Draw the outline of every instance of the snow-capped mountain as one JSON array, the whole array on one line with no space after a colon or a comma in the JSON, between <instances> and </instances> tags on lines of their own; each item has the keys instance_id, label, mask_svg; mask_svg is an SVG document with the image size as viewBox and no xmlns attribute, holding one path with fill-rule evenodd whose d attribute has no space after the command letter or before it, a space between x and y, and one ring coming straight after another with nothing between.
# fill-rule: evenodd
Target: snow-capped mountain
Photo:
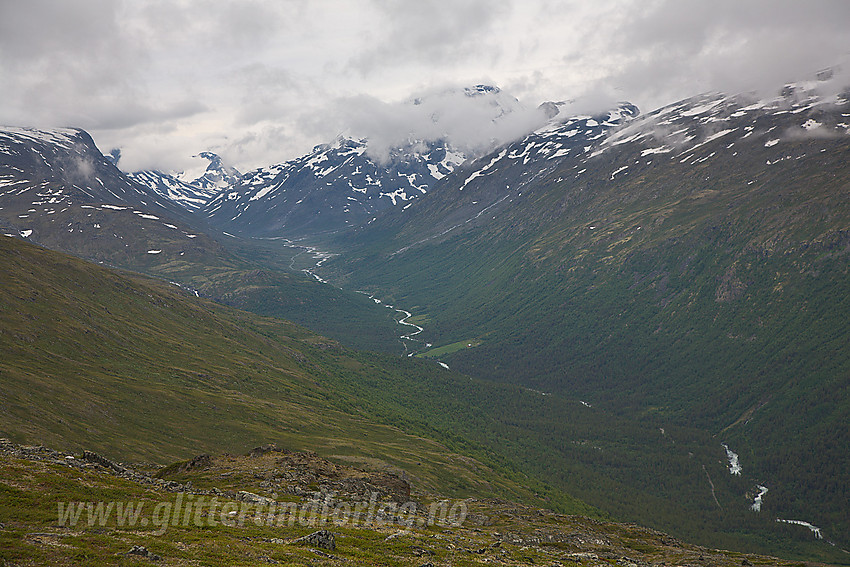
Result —
<instances>
[{"instance_id":1,"label":"snow-capped mountain","mask_svg":"<svg viewBox=\"0 0 850 567\"><path fill-rule=\"evenodd\" d=\"M137 267L153 261L166 261L179 257L187 258L200 254L199 249L215 247L205 236L194 233L188 226L189 214L178 205L130 179L99 151L89 134L79 129L38 130L30 128L0 127L0 233L29 239L45 246L101 261Z\"/></svg>"},{"instance_id":2,"label":"snow-capped mountain","mask_svg":"<svg viewBox=\"0 0 850 567\"><path fill-rule=\"evenodd\" d=\"M464 227L471 227L485 221L498 211L518 206L520 200L527 201L530 193L546 187L546 183L565 164L588 158L607 137L625 127L639 115L639 109L633 104L625 102L610 110L593 115L568 116L559 112L566 104L548 103L541 105L541 109L551 106L548 123L517 141L506 145L485 156L460 166L452 175L436 183L429 198L421 200L409 209L388 216L385 223L409 227L408 244L398 251L403 251L420 242L425 242ZM530 210L531 218L552 213L544 209ZM364 226L355 230L368 234L370 227Z\"/></svg>"},{"instance_id":3,"label":"snow-capped mountain","mask_svg":"<svg viewBox=\"0 0 850 567\"><path fill-rule=\"evenodd\" d=\"M849 91L837 88L829 75L821 74L817 79L785 85L773 95L711 93L692 97L640 116L635 106L625 103L606 114L563 118L567 104L547 103L542 105L552 121L529 135L457 170L452 177L435 185L428 199L419 200L407 213L387 220L413 233L421 223L417 234L406 237L414 243L483 223L504 212L524 226L536 218L557 219L558 210L535 206L529 209L521 203L533 203L533 197L558 187L571 198L584 198L572 188L588 184L613 186L627 178L660 175L662 165L679 165L707 171L705 179L714 178L708 164L717 163L716 167L740 169L747 183L757 183L759 169L810 161L816 157L802 142L844 139L850 131Z\"/></svg>"},{"instance_id":4,"label":"snow-capped mountain","mask_svg":"<svg viewBox=\"0 0 850 567\"><path fill-rule=\"evenodd\" d=\"M196 163L195 167L183 171L174 175L179 181L198 187L211 195L227 187L237 181L241 174L236 168L224 164L221 157L211 151L204 151L193 157Z\"/></svg>"},{"instance_id":5,"label":"snow-capped mountain","mask_svg":"<svg viewBox=\"0 0 850 567\"><path fill-rule=\"evenodd\" d=\"M612 129L620 127L639 115L639 109L631 103L623 103L607 112L591 116L587 115L565 117L555 114L546 125L534 131L521 140L477 161L458 189L462 191L471 183L488 183L487 177L504 165L518 164L526 168L524 172L534 171L536 175L551 169L564 157L587 154L608 135Z\"/></svg>"},{"instance_id":6,"label":"snow-capped mountain","mask_svg":"<svg viewBox=\"0 0 850 567\"><path fill-rule=\"evenodd\" d=\"M806 151L801 142L820 140L841 139L850 134L850 116L847 105L850 101L850 91L836 92L823 91L824 80L787 84L775 96L763 98L750 94L727 95L719 93L701 95L667 106L648 114L605 140L590 154L590 158L611 154L620 154L620 159L610 160L611 179L639 171L659 160L668 160L695 167L715 159L728 159L733 163L752 157L753 153L765 154L764 166L769 167L785 162L799 161L813 157L810 149Z\"/></svg>"},{"instance_id":7,"label":"snow-capped mountain","mask_svg":"<svg viewBox=\"0 0 850 567\"><path fill-rule=\"evenodd\" d=\"M196 185L184 182L174 176L154 170L131 172L126 175L137 182L149 188L155 193L180 205L192 213L201 208L215 195L221 190L217 189L212 190L203 188Z\"/></svg>"},{"instance_id":8,"label":"snow-capped mountain","mask_svg":"<svg viewBox=\"0 0 850 567\"><path fill-rule=\"evenodd\" d=\"M97 148L89 134L80 129L58 129L42 130L30 128L0 127L0 195L7 207L13 202L28 206L27 215L21 215L22 220L37 213L52 214L64 207L81 203L117 203L130 207L173 211L175 207L170 201L148 191L125 176Z\"/></svg>"},{"instance_id":9,"label":"snow-capped mountain","mask_svg":"<svg viewBox=\"0 0 850 567\"><path fill-rule=\"evenodd\" d=\"M366 222L381 210L397 205L402 206L425 193L434 182L452 172L467 157L443 142L411 144L394 150L385 164L367 154L367 141L339 137L333 144L317 146L309 155L278 165L255 170L246 174L236 183L210 201L203 211L215 225L232 232L254 234L300 234L336 230Z\"/></svg>"},{"instance_id":10,"label":"snow-capped mountain","mask_svg":"<svg viewBox=\"0 0 850 567\"><path fill-rule=\"evenodd\" d=\"M376 136L356 137L340 136L333 143L317 146L307 155L281 164L249 172L213 199L203 210L212 224L232 233L299 236L324 232L332 232L370 222L379 212L396 207L404 208L469 159L475 158L545 122L544 111L537 109L527 110L513 97L493 86L477 85L468 88L436 91L394 106L391 110L401 117L402 131L387 133L383 125L368 125Z\"/></svg>"},{"instance_id":11,"label":"snow-capped mountain","mask_svg":"<svg viewBox=\"0 0 850 567\"><path fill-rule=\"evenodd\" d=\"M149 188L157 194L178 204L191 212L199 210L226 187L237 182L241 174L233 167L225 166L219 156L211 152L203 152L193 157L198 163L198 167L171 174L155 170L150 170L133 172L126 174L133 180Z\"/></svg>"}]
</instances>

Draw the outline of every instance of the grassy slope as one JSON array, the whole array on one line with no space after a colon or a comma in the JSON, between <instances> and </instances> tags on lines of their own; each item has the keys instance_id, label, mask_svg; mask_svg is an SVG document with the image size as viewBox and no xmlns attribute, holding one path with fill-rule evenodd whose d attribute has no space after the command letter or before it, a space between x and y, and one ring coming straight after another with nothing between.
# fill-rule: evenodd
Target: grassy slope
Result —
<instances>
[{"instance_id":1,"label":"grassy slope","mask_svg":"<svg viewBox=\"0 0 850 567\"><path fill-rule=\"evenodd\" d=\"M458 350L443 359L455 369L474 375L582 398L613 411L661 426L694 425L739 449L752 487L738 487L741 504L756 482L770 483L770 515L805 517L829 526L832 536L844 542L850 447L847 330L850 313L848 263L847 153L850 145L845 139L783 141L783 151L793 158L764 168L770 155L758 142L734 155L719 146L717 156L695 165L634 166L635 155L615 152L577 178L570 162L497 216L394 254L423 235L415 220L377 228L366 245L328 264L330 272L351 285L378 290L388 299L430 319L424 337L438 347L477 338L481 346ZM609 170L631 163L630 173L611 183ZM642 521L659 521L655 508L646 508L637 516ZM417 222L449 216L450 211L428 211L434 215ZM640 481L632 481L633 490L645 490ZM605 502L578 491L602 507Z\"/></svg>"},{"instance_id":2,"label":"grassy slope","mask_svg":"<svg viewBox=\"0 0 850 567\"><path fill-rule=\"evenodd\" d=\"M0 289L0 378L2 382L2 435L18 441L39 442L70 449L90 448L120 459L168 461L210 451L237 451L272 440L289 447L403 468L424 488L448 494L482 493L535 499L525 486L486 465L458 455L442 443L383 424L394 422L408 424L397 407L404 404L404 391L392 391L400 400L383 399L374 392L385 392L382 381L399 381L394 365L423 384L445 373L434 365L348 351L338 344L284 321L263 318L190 297L173 286L111 271L10 238L1 238L0 253L4 267ZM473 442L425 426L426 418L418 414L419 429L487 458L487 452ZM555 499L564 509L589 510L559 492Z\"/></svg>"},{"instance_id":3,"label":"grassy slope","mask_svg":"<svg viewBox=\"0 0 850 567\"><path fill-rule=\"evenodd\" d=\"M0 463L0 558L12 565L138 565L149 560L126 553L137 544L160 556L157 565L255 565L273 562L288 565L366 565L419 566L425 564L477 565L492 564L512 565L581 563L587 565L642 564L709 564L724 567L740 565L777 566L801 565L766 557L715 551L685 544L666 535L632 525L622 525L562 515L500 501L468 501L469 515L461 526L434 525L403 530L399 526L349 522L320 526L335 532L336 550L315 552L309 545L292 544L293 540L321 527L300 524L271 526L263 519L257 524L250 515L243 525L222 525L219 514L211 514L218 525L208 526L209 495L181 495L182 511L188 502L203 501L201 513L183 523L176 515L176 494L112 476L97 469L79 470L58 462L4 458ZM142 507L136 521L117 522L114 507L108 521L89 524L86 511L74 527L57 523L58 504L116 502ZM215 474L215 484L231 482L238 474L250 478L251 464L242 461L223 474L221 467L200 474ZM226 496L219 496L216 511L235 503ZM171 519L174 523L161 531L158 527ZM203 528L192 525L199 520Z\"/></svg>"},{"instance_id":4,"label":"grassy slope","mask_svg":"<svg viewBox=\"0 0 850 567\"><path fill-rule=\"evenodd\" d=\"M29 240L48 248L70 253L93 262L149 274L193 288L205 296L238 308L295 321L327 336L331 336L355 348L387 352L401 352L396 322L361 295L322 285L302 274L288 271L288 256L300 253L299 249L276 246L266 253L262 265L239 254L244 248L235 253L209 236L178 221L134 212L132 207L119 210L95 204L72 204L53 211L53 205L39 206L51 212L28 213L33 197L26 194L16 200L4 195L0 213L0 233L19 234L22 230L32 231ZM42 191L60 192L64 187L62 182L48 181ZM276 266L269 268L270 258L274 258Z\"/></svg>"},{"instance_id":5,"label":"grassy slope","mask_svg":"<svg viewBox=\"0 0 850 567\"><path fill-rule=\"evenodd\" d=\"M804 541L772 547L752 535L729 533L721 529L728 517L715 509L703 475L709 470L723 501L733 502L736 488L726 473L721 448L699 431L673 427L662 437L653 422L635 423L556 395L547 396L515 386L487 384L442 369L432 362L351 351L291 324L237 311L190 297L172 286L116 273L12 239L2 239L3 284L0 317L3 435L19 441L40 442L70 449L90 448L120 459L167 461L206 452L234 451L269 441L363 464L404 468L418 489L456 496L500 495L566 511L593 511L561 492L534 480L542 476L562 486L572 486L595 501L608 502L620 517L637 517L647 506L665 514L662 524L713 545L759 551L774 549L795 557L809 552ZM666 498L667 477L683 480L690 494L689 519L682 519L679 504Z\"/></svg>"}]
</instances>

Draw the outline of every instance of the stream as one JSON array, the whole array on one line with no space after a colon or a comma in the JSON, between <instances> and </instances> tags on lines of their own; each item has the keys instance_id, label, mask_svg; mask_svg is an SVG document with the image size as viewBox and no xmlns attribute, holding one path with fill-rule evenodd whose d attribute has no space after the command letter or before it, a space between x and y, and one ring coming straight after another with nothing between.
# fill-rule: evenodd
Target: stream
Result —
<instances>
[{"instance_id":1,"label":"stream","mask_svg":"<svg viewBox=\"0 0 850 567\"><path fill-rule=\"evenodd\" d=\"M397 320L398 324L414 328L413 330L398 336L405 348L405 354L410 358L420 351L431 347L431 344L414 337L424 331L424 327L406 321L414 316L408 311L394 307L393 305L385 304L379 299L374 297L374 294L359 290L355 292L365 295L374 302L403 315L401 319ZM408 341L422 343L422 349L413 350L408 349ZM439 364L448 370L448 366L441 362Z\"/></svg>"},{"instance_id":2,"label":"stream","mask_svg":"<svg viewBox=\"0 0 850 567\"><path fill-rule=\"evenodd\" d=\"M287 247L301 250L290 259L289 267L290 271L301 271L323 284L328 284L328 281L324 279L314 271L329 259L337 255L332 253L324 252L315 247L296 243L287 239L282 239ZM394 311L404 316L397 320L397 324L410 328L407 332L402 333L399 337L404 347L404 354L411 357L433 345L415 337L424 331L423 327L407 321L414 316L411 312L384 303L379 299L365 291L355 291L366 296L376 303ZM305 254L311 255L311 259L315 261L314 265L307 268L298 269L295 265L298 258ZM414 349L410 347L408 343L420 343L419 348ZM449 369L445 363L438 362L442 367Z\"/></svg>"}]
</instances>

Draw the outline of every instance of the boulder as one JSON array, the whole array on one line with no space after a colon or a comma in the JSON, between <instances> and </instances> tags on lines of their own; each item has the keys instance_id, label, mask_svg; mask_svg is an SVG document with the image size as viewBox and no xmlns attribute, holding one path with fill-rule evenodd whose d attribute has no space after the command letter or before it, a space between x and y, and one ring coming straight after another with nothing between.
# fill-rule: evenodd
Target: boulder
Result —
<instances>
[{"instance_id":1,"label":"boulder","mask_svg":"<svg viewBox=\"0 0 850 567\"><path fill-rule=\"evenodd\" d=\"M133 555L145 557L151 560L156 561L161 559L161 557L149 551L146 547L138 545L134 545L127 553L127 555Z\"/></svg>"},{"instance_id":2,"label":"boulder","mask_svg":"<svg viewBox=\"0 0 850 567\"><path fill-rule=\"evenodd\" d=\"M321 548L331 550L335 550L335 537L333 533L327 530L320 530L292 541L291 544L306 544L315 546Z\"/></svg>"}]
</instances>

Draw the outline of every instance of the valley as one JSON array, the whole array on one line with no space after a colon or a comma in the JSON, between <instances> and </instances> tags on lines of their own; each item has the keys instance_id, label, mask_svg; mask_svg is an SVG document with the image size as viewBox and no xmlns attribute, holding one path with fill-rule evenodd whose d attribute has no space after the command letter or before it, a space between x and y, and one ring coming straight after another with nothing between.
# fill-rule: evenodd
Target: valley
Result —
<instances>
[{"instance_id":1,"label":"valley","mask_svg":"<svg viewBox=\"0 0 850 567\"><path fill-rule=\"evenodd\" d=\"M248 172L213 176L218 191L151 171L124 175L82 130L0 130L0 226L3 262L2 321L3 436L17 444L44 444L77 454L89 449L119 460L164 465L206 453L219 455L273 442L292 451L314 451L330 461L401 475L424 497L480 501L485 515L506 516L506 504L552 510L552 521L566 526L574 515L638 523L702 546L838 564L848 564L850 476L849 314L850 195L850 98L825 78L787 85L771 97L713 94L696 96L643 115L627 102L595 115L557 116L516 141L468 157L446 143L409 144L384 163L368 153L368 141L340 138L296 160ZM536 539L529 557L570 561L563 548L592 564L610 564L629 555L621 548L566 545L560 533L550 548ZM696 561L694 554L672 558L666 544L640 542L643 557L630 562ZM63 468L37 469L61 485ZM33 465L17 461L10 466L22 476ZM501 562L522 565L521 550ZM208 152L211 168L224 167Z\"/></svg>"}]
</instances>

